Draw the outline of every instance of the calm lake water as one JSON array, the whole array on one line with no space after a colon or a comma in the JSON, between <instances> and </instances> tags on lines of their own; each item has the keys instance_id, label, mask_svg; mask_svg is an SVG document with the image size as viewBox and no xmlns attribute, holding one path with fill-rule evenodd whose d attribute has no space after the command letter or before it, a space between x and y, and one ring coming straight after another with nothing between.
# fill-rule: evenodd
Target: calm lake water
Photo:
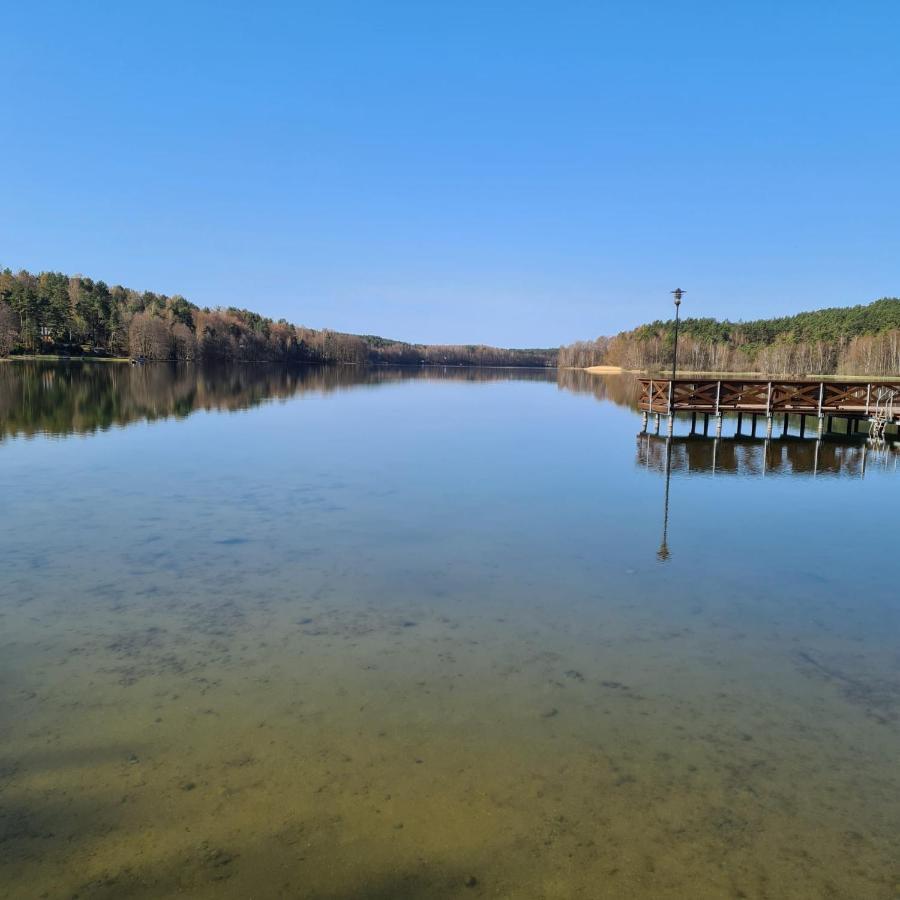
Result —
<instances>
[{"instance_id":1,"label":"calm lake water","mask_svg":"<svg viewBox=\"0 0 900 900\"><path fill-rule=\"evenodd\" d=\"M899 453L864 450L864 444L641 438L633 380L568 372L226 369L0 363L0 896L11 898L580 898L895 898L900 896L900 625Z\"/></svg>"}]
</instances>

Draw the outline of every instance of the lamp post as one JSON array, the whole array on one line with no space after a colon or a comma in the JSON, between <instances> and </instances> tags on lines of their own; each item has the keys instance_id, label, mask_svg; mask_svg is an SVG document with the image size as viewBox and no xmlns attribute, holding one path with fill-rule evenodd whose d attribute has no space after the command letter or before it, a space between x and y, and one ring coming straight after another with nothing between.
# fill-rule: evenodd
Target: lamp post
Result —
<instances>
[{"instance_id":1,"label":"lamp post","mask_svg":"<svg viewBox=\"0 0 900 900\"><path fill-rule=\"evenodd\" d=\"M682 297L686 292L679 288L671 292L674 296L674 300L676 311L674 339L673 363L672 372L672 381L674 382L676 376L677 358L679 323L679 313Z\"/></svg>"}]
</instances>

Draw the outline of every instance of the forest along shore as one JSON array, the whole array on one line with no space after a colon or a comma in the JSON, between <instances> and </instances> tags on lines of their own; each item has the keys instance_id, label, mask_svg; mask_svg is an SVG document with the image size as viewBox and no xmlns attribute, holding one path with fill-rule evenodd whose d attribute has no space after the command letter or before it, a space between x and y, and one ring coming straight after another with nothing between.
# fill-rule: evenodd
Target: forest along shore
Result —
<instances>
[{"instance_id":1,"label":"forest along shore","mask_svg":"<svg viewBox=\"0 0 900 900\"><path fill-rule=\"evenodd\" d=\"M813 381L867 382L873 380L872 376L864 375L847 375L815 373L802 373L730 372L698 371L684 371L678 369L675 380L744 380L757 381L770 379ZM599 375L612 374L627 374L667 381L671 379L671 371L625 369L614 366L592 366L579 370ZM891 376L876 377L876 380L882 381ZM894 377L900 378L900 374Z\"/></svg>"},{"instance_id":2,"label":"forest along shore","mask_svg":"<svg viewBox=\"0 0 900 900\"><path fill-rule=\"evenodd\" d=\"M76 275L48 272L39 273L0 271L0 358L13 355L111 358L131 357L153 360L474 366L508 366L587 369L595 374L670 370L674 351L674 321L656 321L616 335L554 348L507 348L476 344L455 345L410 343L372 335L351 334L275 321L248 309L199 307L180 296L142 292ZM782 376L900 376L900 298L884 298L869 304L804 312L791 316L747 322L688 317L682 321L677 356L684 374L722 372Z\"/></svg>"},{"instance_id":3,"label":"forest along shore","mask_svg":"<svg viewBox=\"0 0 900 900\"><path fill-rule=\"evenodd\" d=\"M765 373L780 376L858 375L900 377L900 298L884 298L868 304L817 310L784 317L744 322L688 317L680 322L678 356L680 373L740 373L761 376ZM593 369L599 366L619 366L627 370L663 372L672 368L675 322L670 320L652 322L613 336L578 342L560 348L558 366Z\"/></svg>"},{"instance_id":4,"label":"forest along shore","mask_svg":"<svg viewBox=\"0 0 900 900\"><path fill-rule=\"evenodd\" d=\"M478 344L455 345L410 343L377 336L342 333L327 328L317 329L271 319L249 309L200 307L179 295L167 295L108 285L101 280L55 272L32 273L7 269L0 271L0 358L12 355L83 357L130 357L151 360L368 364L555 367L559 348L504 348Z\"/></svg>"}]
</instances>

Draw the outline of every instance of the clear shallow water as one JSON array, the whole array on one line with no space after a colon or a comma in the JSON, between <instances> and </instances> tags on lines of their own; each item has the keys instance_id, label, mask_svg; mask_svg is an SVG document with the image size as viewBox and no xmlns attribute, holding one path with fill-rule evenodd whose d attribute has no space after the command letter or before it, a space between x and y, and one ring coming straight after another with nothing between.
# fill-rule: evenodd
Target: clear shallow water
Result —
<instances>
[{"instance_id":1,"label":"clear shallow water","mask_svg":"<svg viewBox=\"0 0 900 900\"><path fill-rule=\"evenodd\" d=\"M233 369L216 372L149 366L0 366L0 685L0 897L375 897L896 898L900 893L900 676L896 454L868 456L864 478L861 445L815 444L675 441L670 458L667 559L660 561L666 482L666 441L640 436L630 380L555 373Z\"/></svg>"}]
</instances>

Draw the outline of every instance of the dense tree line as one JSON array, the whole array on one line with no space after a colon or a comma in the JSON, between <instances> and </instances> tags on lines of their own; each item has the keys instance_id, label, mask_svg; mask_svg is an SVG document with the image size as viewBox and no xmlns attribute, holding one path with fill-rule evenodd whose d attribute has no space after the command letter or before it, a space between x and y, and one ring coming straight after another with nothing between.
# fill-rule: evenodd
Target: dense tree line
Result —
<instances>
[{"instance_id":1,"label":"dense tree line","mask_svg":"<svg viewBox=\"0 0 900 900\"><path fill-rule=\"evenodd\" d=\"M608 364L606 360L608 353L610 338L602 336L593 341L579 341L560 348L558 358L559 367L572 368L586 368L599 365Z\"/></svg>"},{"instance_id":2,"label":"dense tree line","mask_svg":"<svg viewBox=\"0 0 900 900\"><path fill-rule=\"evenodd\" d=\"M723 371L779 374L833 374L900 375L900 299L885 298L866 305L806 312L793 316L736 323L708 318L684 319L679 334L679 369L687 371ZM610 338L602 337L593 342L581 342L560 349L559 366L619 365L627 369L643 370L666 369L672 365L674 338L674 320L653 322Z\"/></svg>"},{"instance_id":3,"label":"dense tree line","mask_svg":"<svg viewBox=\"0 0 900 900\"><path fill-rule=\"evenodd\" d=\"M200 308L179 295L170 296L137 291L88 278L49 272L37 274L7 270L0 272L0 355L46 353L143 357L152 360L286 361L290 362L359 364L372 363L517 366L553 366L556 361L556 349L527 350L505 349L478 345L454 346L421 345L293 325L284 320L274 321L248 309Z\"/></svg>"}]
</instances>

